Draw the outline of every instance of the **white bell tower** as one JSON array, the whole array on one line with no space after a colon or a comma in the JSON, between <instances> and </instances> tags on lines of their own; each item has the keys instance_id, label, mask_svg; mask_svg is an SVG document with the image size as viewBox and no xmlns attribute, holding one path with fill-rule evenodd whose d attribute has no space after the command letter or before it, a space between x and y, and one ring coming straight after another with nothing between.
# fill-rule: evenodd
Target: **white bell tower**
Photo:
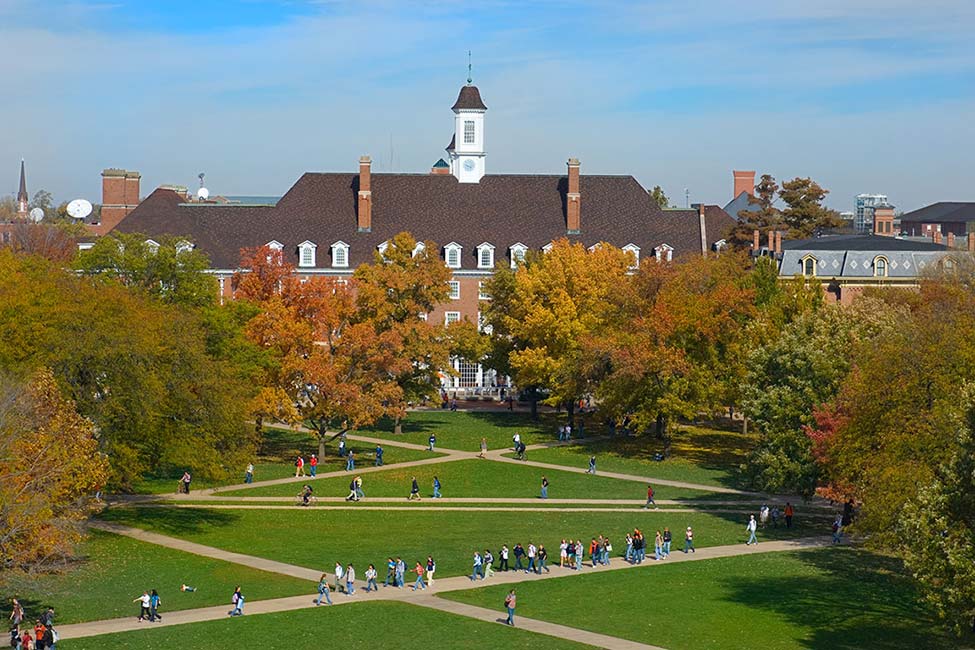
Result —
<instances>
[{"instance_id":1,"label":"white bell tower","mask_svg":"<svg viewBox=\"0 0 975 650\"><path fill-rule=\"evenodd\" d=\"M462 183L477 183L486 174L485 163L486 153L484 147L484 115L487 109L480 96L478 88L472 84L469 65L468 83L461 88L458 98L452 108L455 115L455 126L454 137L448 149L451 173Z\"/></svg>"}]
</instances>

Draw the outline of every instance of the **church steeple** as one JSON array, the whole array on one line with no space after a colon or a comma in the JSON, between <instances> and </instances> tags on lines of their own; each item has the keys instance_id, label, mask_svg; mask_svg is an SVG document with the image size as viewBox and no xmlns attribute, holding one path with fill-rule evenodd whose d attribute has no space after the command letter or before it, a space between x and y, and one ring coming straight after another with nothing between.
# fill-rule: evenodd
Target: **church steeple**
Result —
<instances>
[{"instance_id":1,"label":"church steeple","mask_svg":"<svg viewBox=\"0 0 975 650\"><path fill-rule=\"evenodd\" d=\"M19 186L17 197L17 214L21 216L26 216L28 212L29 198L26 187L25 164L24 158L21 162Z\"/></svg>"}]
</instances>

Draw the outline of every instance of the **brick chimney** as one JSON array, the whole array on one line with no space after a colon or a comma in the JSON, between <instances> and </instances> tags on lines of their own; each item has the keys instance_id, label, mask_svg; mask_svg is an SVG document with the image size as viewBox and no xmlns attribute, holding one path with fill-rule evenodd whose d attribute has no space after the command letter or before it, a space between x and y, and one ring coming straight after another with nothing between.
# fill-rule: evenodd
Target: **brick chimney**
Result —
<instances>
[{"instance_id":1,"label":"brick chimney","mask_svg":"<svg viewBox=\"0 0 975 650\"><path fill-rule=\"evenodd\" d=\"M768 242L767 247L770 253L774 253L775 249L775 232L770 230L768 233Z\"/></svg>"},{"instance_id":2,"label":"brick chimney","mask_svg":"<svg viewBox=\"0 0 975 650\"><path fill-rule=\"evenodd\" d=\"M581 229L581 210L580 177L579 173L580 167L579 159L571 158L567 160L568 187L566 201L566 221L568 234L579 234Z\"/></svg>"},{"instance_id":3,"label":"brick chimney","mask_svg":"<svg viewBox=\"0 0 975 650\"><path fill-rule=\"evenodd\" d=\"M967 233L967 250L970 252L975 252L975 232Z\"/></svg>"},{"instance_id":4,"label":"brick chimney","mask_svg":"<svg viewBox=\"0 0 975 650\"><path fill-rule=\"evenodd\" d=\"M894 206L884 205L873 208L873 235L894 236Z\"/></svg>"},{"instance_id":5,"label":"brick chimney","mask_svg":"<svg viewBox=\"0 0 975 650\"><path fill-rule=\"evenodd\" d=\"M775 231L775 247L774 252L777 254L781 253L782 249L782 235L781 231Z\"/></svg>"},{"instance_id":6,"label":"brick chimney","mask_svg":"<svg viewBox=\"0 0 975 650\"><path fill-rule=\"evenodd\" d=\"M942 233L936 229L932 234L933 243L941 245L943 242Z\"/></svg>"},{"instance_id":7,"label":"brick chimney","mask_svg":"<svg viewBox=\"0 0 975 650\"><path fill-rule=\"evenodd\" d=\"M100 223L89 226L89 230L98 235L103 235L109 232L133 210L137 207L140 199L140 190L141 176L139 172L110 168L102 171L102 202Z\"/></svg>"},{"instance_id":8,"label":"brick chimney","mask_svg":"<svg viewBox=\"0 0 975 650\"><path fill-rule=\"evenodd\" d=\"M946 244L949 249L954 248L955 242L955 234L952 232L948 232L946 238Z\"/></svg>"},{"instance_id":9,"label":"brick chimney","mask_svg":"<svg viewBox=\"0 0 975 650\"><path fill-rule=\"evenodd\" d=\"M697 205L698 213L701 250L703 256L707 257L708 249L708 243L706 228L705 205L702 203Z\"/></svg>"},{"instance_id":10,"label":"brick chimney","mask_svg":"<svg viewBox=\"0 0 975 650\"><path fill-rule=\"evenodd\" d=\"M760 247L760 231L756 228L753 232L753 240L752 247L753 251L758 251Z\"/></svg>"},{"instance_id":11,"label":"brick chimney","mask_svg":"<svg viewBox=\"0 0 975 650\"><path fill-rule=\"evenodd\" d=\"M371 232L372 193L371 192L371 158L368 156L361 156L359 163L359 184L357 218L358 232Z\"/></svg>"},{"instance_id":12,"label":"brick chimney","mask_svg":"<svg viewBox=\"0 0 975 650\"><path fill-rule=\"evenodd\" d=\"M754 196L755 178L755 171L743 171L733 170L734 184L734 190L733 199L741 195L742 192L747 192L750 196Z\"/></svg>"}]
</instances>

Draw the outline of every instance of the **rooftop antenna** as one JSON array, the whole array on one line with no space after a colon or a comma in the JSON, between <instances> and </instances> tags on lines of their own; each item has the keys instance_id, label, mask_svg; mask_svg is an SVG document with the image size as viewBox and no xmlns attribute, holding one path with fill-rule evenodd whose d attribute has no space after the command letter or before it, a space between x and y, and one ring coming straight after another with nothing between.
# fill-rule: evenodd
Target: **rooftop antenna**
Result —
<instances>
[{"instance_id":1,"label":"rooftop antenna","mask_svg":"<svg viewBox=\"0 0 975 650\"><path fill-rule=\"evenodd\" d=\"M197 192L197 199L203 201L207 200L209 197L209 191L204 185L204 181L205 173L201 172L198 175L200 186Z\"/></svg>"},{"instance_id":2,"label":"rooftop antenna","mask_svg":"<svg viewBox=\"0 0 975 650\"><path fill-rule=\"evenodd\" d=\"M472 67L471 52L469 49L468 54L469 61L468 64L468 73L467 84L470 85L472 84Z\"/></svg>"}]
</instances>

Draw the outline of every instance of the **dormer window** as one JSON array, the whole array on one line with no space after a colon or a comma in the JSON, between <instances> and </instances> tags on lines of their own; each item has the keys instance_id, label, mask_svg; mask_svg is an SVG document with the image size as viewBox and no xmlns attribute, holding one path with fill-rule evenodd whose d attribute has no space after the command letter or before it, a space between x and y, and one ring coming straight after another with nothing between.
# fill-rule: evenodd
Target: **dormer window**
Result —
<instances>
[{"instance_id":1,"label":"dormer window","mask_svg":"<svg viewBox=\"0 0 975 650\"><path fill-rule=\"evenodd\" d=\"M668 262L672 261L673 247L665 243L664 243L654 248L654 255L657 262Z\"/></svg>"},{"instance_id":2,"label":"dormer window","mask_svg":"<svg viewBox=\"0 0 975 650\"><path fill-rule=\"evenodd\" d=\"M316 266L316 253L317 245L310 241L306 241L298 245L299 259L299 267L312 267Z\"/></svg>"},{"instance_id":3,"label":"dormer window","mask_svg":"<svg viewBox=\"0 0 975 650\"><path fill-rule=\"evenodd\" d=\"M888 277L888 272L889 262L887 258L882 256L878 256L873 259L874 275L876 277Z\"/></svg>"},{"instance_id":4,"label":"dormer window","mask_svg":"<svg viewBox=\"0 0 975 650\"><path fill-rule=\"evenodd\" d=\"M276 240L272 240L266 244L267 247L279 252L283 251L284 245L281 243Z\"/></svg>"},{"instance_id":5,"label":"dormer window","mask_svg":"<svg viewBox=\"0 0 975 650\"><path fill-rule=\"evenodd\" d=\"M175 246L177 254L179 254L191 251L195 247L189 241L185 240L179 240Z\"/></svg>"},{"instance_id":6,"label":"dormer window","mask_svg":"<svg viewBox=\"0 0 975 650\"><path fill-rule=\"evenodd\" d=\"M493 269L494 265L494 253L495 247L486 242L477 247L478 261L478 268L483 269Z\"/></svg>"},{"instance_id":7,"label":"dormer window","mask_svg":"<svg viewBox=\"0 0 975 650\"><path fill-rule=\"evenodd\" d=\"M444 247L445 263L448 268L457 269L461 268L461 261L462 247L454 241Z\"/></svg>"},{"instance_id":8,"label":"dormer window","mask_svg":"<svg viewBox=\"0 0 975 650\"><path fill-rule=\"evenodd\" d=\"M524 263L525 256L528 249L527 245L520 243L513 244L509 249L510 263L512 269L517 268L518 264Z\"/></svg>"},{"instance_id":9,"label":"dormer window","mask_svg":"<svg viewBox=\"0 0 975 650\"><path fill-rule=\"evenodd\" d=\"M601 248L601 243L597 243L587 248L590 253L594 252L600 248Z\"/></svg>"},{"instance_id":10,"label":"dormer window","mask_svg":"<svg viewBox=\"0 0 975 650\"><path fill-rule=\"evenodd\" d=\"M412 256L415 257L423 252L426 248L424 242L417 242L412 252Z\"/></svg>"},{"instance_id":11,"label":"dormer window","mask_svg":"<svg viewBox=\"0 0 975 650\"><path fill-rule=\"evenodd\" d=\"M332 257L331 264L333 268L347 268L349 265L349 245L342 241L339 241L331 245L331 255Z\"/></svg>"},{"instance_id":12,"label":"dormer window","mask_svg":"<svg viewBox=\"0 0 975 650\"><path fill-rule=\"evenodd\" d=\"M376 247L381 256L385 257L385 253L388 248L390 244L388 240L381 243Z\"/></svg>"},{"instance_id":13,"label":"dormer window","mask_svg":"<svg viewBox=\"0 0 975 650\"><path fill-rule=\"evenodd\" d=\"M551 251L552 250L554 246L554 242L549 242L549 243L543 246L542 249L543 253L547 253Z\"/></svg>"},{"instance_id":14,"label":"dormer window","mask_svg":"<svg viewBox=\"0 0 975 650\"><path fill-rule=\"evenodd\" d=\"M802 274L806 277L815 277L817 270L817 259L809 254L801 259Z\"/></svg>"},{"instance_id":15,"label":"dormer window","mask_svg":"<svg viewBox=\"0 0 975 650\"><path fill-rule=\"evenodd\" d=\"M640 257L640 247L634 244L630 243L622 248L623 251L632 255L633 259L632 263L629 268L632 269L636 269L639 267Z\"/></svg>"},{"instance_id":16,"label":"dormer window","mask_svg":"<svg viewBox=\"0 0 975 650\"><path fill-rule=\"evenodd\" d=\"M159 243L151 239L145 240L145 244L149 252L154 255L158 252L160 245Z\"/></svg>"}]
</instances>

